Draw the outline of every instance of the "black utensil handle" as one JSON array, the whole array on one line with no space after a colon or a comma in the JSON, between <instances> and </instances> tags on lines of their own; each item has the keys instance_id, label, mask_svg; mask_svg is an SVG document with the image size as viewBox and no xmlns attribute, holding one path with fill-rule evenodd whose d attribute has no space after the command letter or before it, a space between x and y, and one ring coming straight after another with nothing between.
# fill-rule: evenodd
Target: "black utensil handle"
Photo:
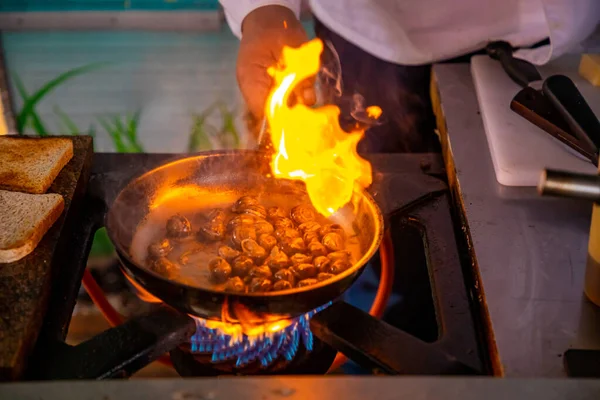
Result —
<instances>
[{"instance_id":1,"label":"black utensil handle","mask_svg":"<svg viewBox=\"0 0 600 400\"><path fill-rule=\"evenodd\" d=\"M543 93L545 94L567 122L572 132L580 140L587 145L590 150L597 154L600 147L600 122L583 97L571 79L563 75L553 75L545 80L542 89Z\"/></svg>"},{"instance_id":2,"label":"black utensil handle","mask_svg":"<svg viewBox=\"0 0 600 400\"><path fill-rule=\"evenodd\" d=\"M102 379L127 377L174 348L188 340L195 331L195 322L188 316L166 307L161 307L148 314L133 318L121 325L107 330L91 339L76 346L69 346L61 342L46 345L55 346L53 350L48 352L47 360L42 360L44 365L40 366L38 374L33 374L32 378L45 380L68 379Z\"/></svg>"},{"instance_id":3,"label":"black utensil handle","mask_svg":"<svg viewBox=\"0 0 600 400\"><path fill-rule=\"evenodd\" d=\"M563 362L568 376L576 378L600 378L600 350L569 349L564 353Z\"/></svg>"},{"instance_id":4,"label":"black utensil handle","mask_svg":"<svg viewBox=\"0 0 600 400\"><path fill-rule=\"evenodd\" d=\"M532 64L524 60L514 58L512 54L514 50L509 43L500 41L491 43L486 47L486 51L489 56L494 59L500 61L502 67L507 74L514 82L523 87L527 87L531 82L543 80L536 67Z\"/></svg>"},{"instance_id":5,"label":"black utensil handle","mask_svg":"<svg viewBox=\"0 0 600 400\"><path fill-rule=\"evenodd\" d=\"M379 369L389 374L436 374L452 375L479 374L477 371L459 361L451 355L435 348L403 331L373 317L367 313L344 302L337 302L314 316L311 321L311 330L322 341L337 349L356 362L366 367Z\"/></svg>"}]
</instances>

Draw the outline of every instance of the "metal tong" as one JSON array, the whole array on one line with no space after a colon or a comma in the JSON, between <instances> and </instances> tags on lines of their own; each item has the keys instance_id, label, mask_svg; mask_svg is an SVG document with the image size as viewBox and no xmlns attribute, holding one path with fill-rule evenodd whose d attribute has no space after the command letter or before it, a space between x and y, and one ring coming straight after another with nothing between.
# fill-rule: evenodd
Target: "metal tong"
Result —
<instances>
[{"instance_id":1,"label":"metal tong","mask_svg":"<svg viewBox=\"0 0 600 400\"><path fill-rule=\"evenodd\" d=\"M544 80L535 66L527 61L514 58L512 46L505 42L495 42L488 45L486 49L489 56L499 61L505 71L512 80L523 88L512 100L510 106L512 110L571 148L598 166L598 156L600 145L600 123L587 103L571 79L563 75L553 75Z\"/></svg>"}]
</instances>

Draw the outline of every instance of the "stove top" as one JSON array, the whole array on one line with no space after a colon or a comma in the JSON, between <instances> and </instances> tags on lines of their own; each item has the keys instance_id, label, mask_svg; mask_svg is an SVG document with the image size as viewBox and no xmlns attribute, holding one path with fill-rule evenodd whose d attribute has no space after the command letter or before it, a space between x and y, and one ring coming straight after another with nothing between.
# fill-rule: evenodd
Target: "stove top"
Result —
<instances>
[{"instance_id":1,"label":"stove top","mask_svg":"<svg viewBox=\"0 0 600 400\"><path fill-rule=\"evenodd\" d=\"M378 256L374 257L360 278L340 300L295 322L295 327L265 339L215 337L215 332L189 317L162 306L156 307L148 314L133 318L122 325L108 330L77 346L69 346L64 342L77 297L94 233L103 223L108 207L121 189L131 178L182 155L152 154L94 154L92 170L77 223L67 234L71 237L72 251L61 255L63 266L53 281L47 313L35 347L29 359L26 379L90 379L126 377L169 351L174 368L183 376L210 376L226 374L322 374L328 370L338 350L350 358L340 372L354 374L384 373L433 374L488 374L487 352L480 337L479 311L468 264L464 269L460 256L461 236L455 227L441 156L434 154L408 155L372 155L368 157L377 173L370 191L386 216L386 227L390 230L395 256L393 292L381 322L360 311L368 309L377 290L380 265Z\"/></svg>"}]
</instances>

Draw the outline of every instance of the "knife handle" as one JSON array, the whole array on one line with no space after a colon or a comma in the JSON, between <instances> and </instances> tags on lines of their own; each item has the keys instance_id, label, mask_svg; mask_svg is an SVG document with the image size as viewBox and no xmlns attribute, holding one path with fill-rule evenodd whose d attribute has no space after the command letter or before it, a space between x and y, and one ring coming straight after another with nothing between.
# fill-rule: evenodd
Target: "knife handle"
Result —
<instances>
[{"instance_id":1,"label":"knife handle","mask_svg":"<svg viewBox=\"0 0 600 400\"><path fill-rule=\"evenodd\" d=\"M600 147L600 122L592 110L571 79L563 75L553 75L546 79L542 87L543 92L563 117L569 126L573 134L595 154L598 154Z\"/></svg>"},{"instance_id":2,"label":"knife handle","mask_svg":"<svg viewBox=\"0 0 600 400\"><path fill-rule=\"evenodd\" d=\"M517 84L524 88L528 86L531 82L543 80L536 67L532 64L524 60L518 59L513 57L513 52L514 50L510 44L506 42L499 41L490 43L486 46L486 53L493 59L500 61L502 67L509 77Z\"/></svg>"}]
</instances>

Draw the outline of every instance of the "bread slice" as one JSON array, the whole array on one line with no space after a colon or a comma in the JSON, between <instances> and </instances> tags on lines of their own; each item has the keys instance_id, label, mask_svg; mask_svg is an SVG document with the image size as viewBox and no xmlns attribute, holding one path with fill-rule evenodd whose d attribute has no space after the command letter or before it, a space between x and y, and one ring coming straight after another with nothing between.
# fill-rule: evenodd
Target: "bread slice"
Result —
<instances>
[{"instance_id":1,"label":"bread slice","mask_svg":"<svg viewBox=\"0 0 600 400\"><path fill-rule=\"evenodd\" d=\"M61 195L55 194L30 194L0 190L0 263L7 263L17 261L32 252L46 233L59 217L64 209L64 201Z\"/></svg>"},{"instance_id":2,"label":"bread slice","mask_svg":"<svg viewBox=\"0 0 600 400\"><path fill-rule=\"evenodd\" d=\"M0 189L4 189L32 193L45 193L59 173L73 156L73 143L71 139L65 138L39 138L8 136L0 136Z\"/></svg>"}]
</instances>

